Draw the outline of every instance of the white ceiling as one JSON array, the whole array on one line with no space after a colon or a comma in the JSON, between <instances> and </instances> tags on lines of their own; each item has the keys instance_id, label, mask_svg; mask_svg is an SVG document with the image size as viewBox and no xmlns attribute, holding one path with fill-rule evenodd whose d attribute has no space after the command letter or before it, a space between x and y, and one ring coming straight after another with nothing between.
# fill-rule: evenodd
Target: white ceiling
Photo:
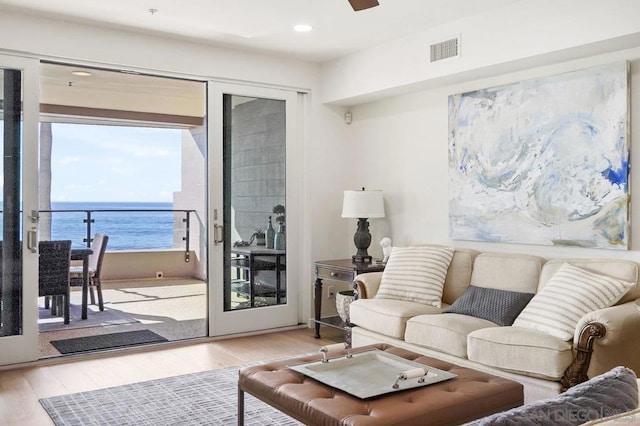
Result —
<instances>
[{"instance_id":1,"label":"white ceiling","mask_svg":"<svg viewBox=\"0 0 640 426\"><path fill-rule=\"evenodd\" d=\"M353 52L449 22L488 11L519 0L379 0L380 6L354 13L347 0L89 0L0 0L0 9L5 9L131 30L141 32L193 39L212 44L257 50L272 54L285 55L309 61L322 62L341 57ZM292 26L301 23L312 25L314 29L308 33L295 33ZM156 13L150 13L148 9L157 9Z\"/></svg>"}]
</instances>

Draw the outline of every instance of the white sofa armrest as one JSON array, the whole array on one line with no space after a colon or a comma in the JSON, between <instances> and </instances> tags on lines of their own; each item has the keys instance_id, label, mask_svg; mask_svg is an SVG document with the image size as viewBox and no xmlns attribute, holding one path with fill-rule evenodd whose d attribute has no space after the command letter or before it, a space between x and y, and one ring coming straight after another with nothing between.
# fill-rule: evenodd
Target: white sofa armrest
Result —
<instances>
[{"instance_id":1,"label":"white sofa armrest","mask_svg":"<svg viewBox=\"0 0 640 426\"><path fill-rule=\"evenodd\" d=\"M580 334L580 330L589 324L595 322L603 324L606 329L606 333L602 338L598 340L598 345L605 346L614 346L619 340L627 341L637 335L640 328L640 298L636 300L622 304L594 311L584 315L578 323L576 329L574 336L574 344L576 344Z\"/></svg>"},{"instance_id":2,"label":"white sofa armrest","mask_svg":"<svg viewBox=\"0 0 640 426\"><path fill-rule=\"evenodd\" d=\"M382 272L370 272L368 273L360 274L355 277L354 288L358 295L358 298L365 299L370 299L374 297L378 290L380 282L382 276Z\"/></svg>"},{"instance_id":3,"label":"white sofa armrest","mask_svg":"<svg viewBox=\"0 0 640 426\"><path fill-rule=\"evenodd\" d=\"M603 373L616 366L624 366L634 370L636 374L640 374L640 332L640 298L636 300L611 307L591 312L582 317L576 328L573 341L575 353L574 363L565 371L565 378L568 374L574 376L574 380L580 381Z\"/></svg>"}]
</instances>

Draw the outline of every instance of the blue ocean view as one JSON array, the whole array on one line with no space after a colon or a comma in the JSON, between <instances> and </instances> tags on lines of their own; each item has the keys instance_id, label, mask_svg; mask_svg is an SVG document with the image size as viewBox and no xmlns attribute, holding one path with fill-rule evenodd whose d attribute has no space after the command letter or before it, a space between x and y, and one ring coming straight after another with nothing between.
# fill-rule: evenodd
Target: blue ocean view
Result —
<instances>
[{"instance_id":1,"label":"blue ocean view","mask_svg":"<svg viewBox=\"0 0 640 426\"><path fill-rule=\"evenodd\" d=\"M117 211L101 212L92 212L91 236L97 233L103 233L109 236L108 250L164 249L173 247L174 235L174 213L170 211L163 212L149 211L144 210L173 210L173 203L156 202L150 203L124 202L52 202L52 210L143 210L134 212L121 212ZM86 237L86 212L53 212L51 218L52 224L51 239L56 240L72 239L73 247L82 247L87 244L82 240ZM184 223L179 219L176 231L182 236L184 232Z\"/></svg>"}]
</instances>

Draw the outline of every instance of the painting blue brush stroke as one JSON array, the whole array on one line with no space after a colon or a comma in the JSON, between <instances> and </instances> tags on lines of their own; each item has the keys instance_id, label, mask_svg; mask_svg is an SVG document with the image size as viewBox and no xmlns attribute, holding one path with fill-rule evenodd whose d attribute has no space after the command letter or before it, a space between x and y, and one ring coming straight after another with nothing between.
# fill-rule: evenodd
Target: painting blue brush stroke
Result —
<instances>
[{"instance_id":1,"label":"painting blue brush stroke","mask_svg":"<svg viewBox=\"0 0 640 426\"><path fill-rule=\"evenodd\" d=\"M603 66L486 89L449 96L449 205L450 239L602 248L628 250L629 184L628 114L629 94L627 61Z\"/></svg>"}]
</instances>

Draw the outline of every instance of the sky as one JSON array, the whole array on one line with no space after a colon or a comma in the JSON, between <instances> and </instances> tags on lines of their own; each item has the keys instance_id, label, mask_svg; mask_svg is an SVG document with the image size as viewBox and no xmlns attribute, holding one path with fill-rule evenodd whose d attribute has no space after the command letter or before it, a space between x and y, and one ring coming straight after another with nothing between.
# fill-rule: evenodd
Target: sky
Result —
<instances>
[{"instance_id":1,"label":"sky","mask_svg":"<svg viewBox=\"0 0 640 426\"><path fill-rule=\"evenodd\" d=\"M52 148L52 179L51 198L53 202L68 201L81 202L85 201L102 202L173 202L173 192L181 190L181 130L154 128L87 125L53 123L52 128L53 139Z\"/></svg>"}]
</instances>

